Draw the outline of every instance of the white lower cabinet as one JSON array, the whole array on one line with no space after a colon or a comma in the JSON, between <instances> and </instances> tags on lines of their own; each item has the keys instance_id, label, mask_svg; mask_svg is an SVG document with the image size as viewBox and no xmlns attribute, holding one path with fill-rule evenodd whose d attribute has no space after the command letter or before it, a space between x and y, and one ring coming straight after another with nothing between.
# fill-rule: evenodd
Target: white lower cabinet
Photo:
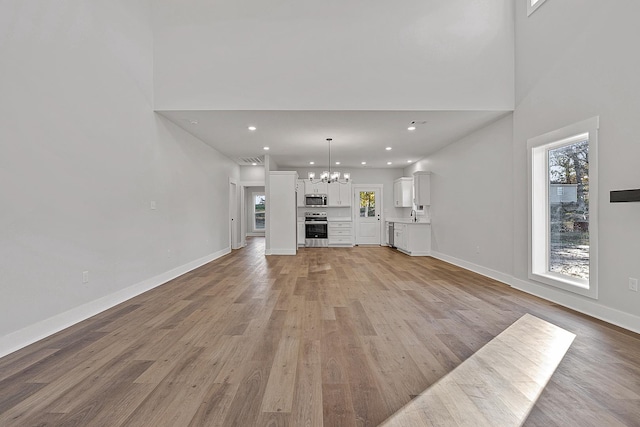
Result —
<instances>
[{"instance_id":1,"label":"white lower cabinet","mask_svg":"<svg viewBox=\"0 0 640 427\"><path fill-rule=\"evenodd\" d=\"M395 223L394 230L394 245L399 249L405 251L407 246L406 241L406 233L407 225L400 223Z\"/></svg>"},{"instance_id":2,"label":"white lower cabinet","mask_svg":"<svg viewBox=\"0 0 640 427\"><path fill-rule=\"evenodd\" d=\"M396 223L394 225L394 244L398 250L412 256L426 256L430 255L431 249L431 225L422 223Z\"/></svg>"},{"instance_id":3,"label":"white lower cabinet","mask_svg":"<svg viewBox=\"0 0 640 427\"><path fill-rule=\"evenodd\" d=\"M338 221L334 222L328 222L328 230L329 246L353 246L353 229L351 221Z\"/></svg>"}]
</instances>

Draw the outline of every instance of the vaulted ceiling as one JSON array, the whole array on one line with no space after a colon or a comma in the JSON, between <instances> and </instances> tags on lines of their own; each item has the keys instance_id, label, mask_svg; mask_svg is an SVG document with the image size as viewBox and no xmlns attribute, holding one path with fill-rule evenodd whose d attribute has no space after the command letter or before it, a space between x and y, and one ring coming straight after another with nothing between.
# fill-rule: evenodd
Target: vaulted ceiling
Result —
<instances>
[{"instance_id":1,"label":"vaulted ceiling","mask_svg":"<svg viewBox=\"0 0 640 427\"><path fill-rule=\"evenodd\" d=\"M264 155L263 146L270 146L270 153L279 165L302 167L325 150L325 138L334 137L335 154L340 153L349 164L359 165L366 153L369 163L386 167L422 157L512 110L514 101L514 26L512 0L409 0L397 3L382 0L326 1L275 0L270 2L255 0L160 0L153 3L155 109L179 125L230 157L236 159ZM411 121L425 122L412 132L406 131ZM246 130L251 124L258 128L254 133ZM392 155L383 149L393 146Z\"/></svg>"}]
</instances>

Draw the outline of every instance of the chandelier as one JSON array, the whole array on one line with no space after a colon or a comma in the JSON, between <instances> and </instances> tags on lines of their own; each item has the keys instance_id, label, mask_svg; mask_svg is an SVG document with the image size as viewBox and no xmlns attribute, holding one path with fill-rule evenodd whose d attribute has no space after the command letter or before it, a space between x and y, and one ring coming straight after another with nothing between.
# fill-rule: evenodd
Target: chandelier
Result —
<instances>
[{"instance_id":1,"label":"chandelier","mask_svg":"<svg viewBox=\"0 0 640 427\"><path fill-rule=\"evenodd\" d=\"M331 171L331 146L332 138L327 138L326 140L328 144L329 170L321 173L319 180L315 181L316 182L330 182L328 183L336 182L340 183L341 172L337 171ZM308 179L314 183L315 173L310 171L308 174ZM346 183L350 180L350 173L343 173L342 175Z\"/></svg>"}]
</instances>

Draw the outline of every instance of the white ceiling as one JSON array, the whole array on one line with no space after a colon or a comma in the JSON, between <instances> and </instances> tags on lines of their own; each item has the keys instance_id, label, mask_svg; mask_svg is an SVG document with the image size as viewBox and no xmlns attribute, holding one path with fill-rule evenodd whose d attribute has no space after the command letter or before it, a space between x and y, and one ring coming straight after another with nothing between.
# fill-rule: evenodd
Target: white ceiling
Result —
<instances>
[{"instance_id":1,"label":"white ceiling","mask_svg":"<svg viewBox=\"0 0 640 427\"><path fill-rule=\"evenodd\" d=\"M159 111L159 113L222 153L241 164L247 164L240 159L258 157L268 153L280 168L298 168L309 167L309 161L315 161L314 167L328 167L328 145L325 138L334 138L331 144L332 162L340 161L342 167L363 167L360 162L365 161L368 168L402 168L430 154L501 117L509 113L504 111ZM416 121L416 131L406 130L412 121ZM257 131L248 131L248 125L257 127ZM264 145L270 147L269 151L263 150ZM393 147L388 152L385 147Z\"/></svg>"}]
</instances>

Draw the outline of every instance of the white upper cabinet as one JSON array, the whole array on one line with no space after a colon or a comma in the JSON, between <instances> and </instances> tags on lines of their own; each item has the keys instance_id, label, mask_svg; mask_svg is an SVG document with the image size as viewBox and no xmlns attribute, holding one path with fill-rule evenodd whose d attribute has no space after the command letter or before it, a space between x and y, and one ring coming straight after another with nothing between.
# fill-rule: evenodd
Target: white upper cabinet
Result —
<instances>
[{"instance_id":1,"label":"white upper cabinet","mask_svg":"<svg viewBox=\"0 0 640 427\"><path fill-rule=\"evenodd\" d=\"M305 194L327 194L328 192L328 184L325 182L319 182L313 183L312 181L308 180L304 180Z\"/></svg>"},{"instance_id":2,"label":"white upper cabinet","mask_svg":"<svg viewBox=\"0 0 640 427\"><path fill-rule=\"evenodd\" d=\"M347 207L351 206L351 200L352 186L350 182L344 183L333 182L328 184L328 207Z\"/></svg>"},{"instance_id":3,"label":"white upper cabinet","mask_svg":"<svg viewBox=\"0 0 640 427\"><path fill-rule=\"evenodd\" d=\"M423 210L425 206L429 206L430 204L431 173L419 171L414 173L414 193L416 209L419 210Z\"/></svg>"},{"instance_id":4,"label":"white upper cabinet","mask_svg":"<svg viewBox=\"0 0 640 427\"><path fill-rule=\"evenodd\" d=\"M394 181L394 207L412 207L412 202L413 178L407 177L402 177L404 178L399 178Z\"/></svg>"}]
</instances>

